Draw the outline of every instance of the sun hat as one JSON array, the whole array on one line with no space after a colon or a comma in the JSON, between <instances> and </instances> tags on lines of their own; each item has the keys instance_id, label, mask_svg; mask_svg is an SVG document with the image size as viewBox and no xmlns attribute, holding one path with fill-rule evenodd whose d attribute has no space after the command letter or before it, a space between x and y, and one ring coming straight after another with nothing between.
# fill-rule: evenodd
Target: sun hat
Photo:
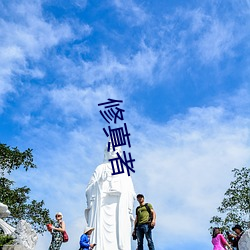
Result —
<instances>
[{"instance_id":1,"label":"sun hat","mask_svg":"<svg viewBox=\"0 0 250 250\"><path fill-rule=\"evenodd\" d=\"M93 231L95 229L92 227L86 227L84 231L84 235L85 234L90 231Z\"/></svg>"},{"instance_id":2,"label":"sun hat","mask_svg":"<svg viewBox=\"0 0 250 250\"><path fill-rule=\"evenodd\" d=\"M57 212L55 215L55 216L60 215L62 218L63 216L64 215L60 212Z\"/></svg>"}]
</instances>

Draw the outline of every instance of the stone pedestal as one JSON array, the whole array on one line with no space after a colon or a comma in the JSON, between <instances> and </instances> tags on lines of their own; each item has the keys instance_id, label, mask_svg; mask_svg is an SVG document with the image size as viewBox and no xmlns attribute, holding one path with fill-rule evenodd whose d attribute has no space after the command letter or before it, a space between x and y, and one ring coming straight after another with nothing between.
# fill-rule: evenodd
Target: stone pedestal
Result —
<instances>
[{"instance_id":1,"label":"stone pedestal","mask_svg":"<svg viewBox=\"0 0 250 250\"><path fill-rule=\"evenodd\" d=\"M6 245L2 247L2 250L26 250L25 247L24 247L20 245Z\"/></svg>"}]
</instances>

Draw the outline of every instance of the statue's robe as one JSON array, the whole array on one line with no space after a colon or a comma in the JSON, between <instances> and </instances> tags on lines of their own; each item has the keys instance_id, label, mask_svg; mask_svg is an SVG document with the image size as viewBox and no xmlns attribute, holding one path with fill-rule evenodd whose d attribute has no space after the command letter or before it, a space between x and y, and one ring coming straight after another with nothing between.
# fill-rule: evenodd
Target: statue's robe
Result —
<instances>
[{"instance_id":1,"label":"statue's robe","mask_svg":"<svg viewBox=\"0 0 250 250\"><path fill-rule=\"evenodd\" d=\"M241 237L238 243L239 249L240 250L250 250L250 229L249 229L245 231Z\"/></svg>"}]
</instances>

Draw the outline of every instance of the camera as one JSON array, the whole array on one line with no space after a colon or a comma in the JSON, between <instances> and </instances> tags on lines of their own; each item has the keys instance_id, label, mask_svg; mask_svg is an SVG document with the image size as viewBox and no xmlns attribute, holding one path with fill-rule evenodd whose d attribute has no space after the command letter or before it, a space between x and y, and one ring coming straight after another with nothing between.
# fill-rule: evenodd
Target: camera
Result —
<instances>
[{"instance_id":1,"label":"camera","mask_svg":"<svg viewBox=\"0 0 250 250\"><path fill-rule=\"evenodd\" d=\"M132 234L133 241L134 240L138 239L137 238L135 230Z\"/></svg>"}]
</instances>

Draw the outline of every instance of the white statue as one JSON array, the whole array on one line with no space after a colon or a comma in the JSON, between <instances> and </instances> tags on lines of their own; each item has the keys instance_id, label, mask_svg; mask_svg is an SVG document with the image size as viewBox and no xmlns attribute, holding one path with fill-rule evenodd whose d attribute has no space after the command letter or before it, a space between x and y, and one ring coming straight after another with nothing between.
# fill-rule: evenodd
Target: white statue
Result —
<instances>
[{"instance_id":1,"label":"white statue","mask_svg":"<svg viewBox=\"0 0 250 250\"><path fill-rule=\"evenodd\" d=\"M31 225L25 221L23 220L19 221L16 228L15 228L11 226L1 219L2 218L8 217L10 215L10 211L8 210L8 206L2 203L0 203L0 228L2 228L4 232L4 234L13 236L15 240L15 245L18 245L20 249L30 250L34 250L38 237L34 229L32 229Z\"/></svg>"},{"instance_id":2,"label":"white statue","mask_svg":"<svg viewBox=\"0 0 250 250\"><path fill-rule=\"evenodd\" d=\"M238 243L239 249L240 250L250 250L250 229L249 229L245 231L241 237Z\"/></svg>"},{"instance_id":3,"label":"white statue","mask_svg":"<svg viewBox=\"0 0 250 250\"><path fill-rule=\"evenodd\" d=\"M15 241L16 243L23 246L26 250L34 250L38 239L38 237L34 229L32 229L31 225L24 220L20 220L17 225L15 235L14 233Z\"/></svg>"},{"instance_id":4,"label":"white statue","mask_svg":"<svg viewBox=\"0 0 250 250\"><path fill-rule=\"evenodd\" d=\"M10 211L8 210L8 206L0 202L0 227L4 232L4 234L9 235L11 235L15 230L15 228L6 223L2 218L8 217L10 215Z\"/></svg>"},{"instance_id":5,"label":"white statue","mask_svg":"<svg viewBox=\"0 0 250 250\"><path fill-rule=\"evenodd\" d=\"M0 218L4 218L9 216L10 215L10 211L8 210L8 206L0 202Z\"/></svg>"},{"instance_id":6,"label":"white statue","mask_svg":"<svg viewBox=\"0 0 250 250\"><path fill-rule=\"evenodd\" d=\"M117 158L117 152L122 156L121 148L118 146L114 152L111 145L110 152L107 151L107 145L104 152L104 163L98 166L95 170L86 189L87 207L85 211L85 215L88 226L95 228L91 236L91 242L96 243L95 250L102 250L106 249L117 250L131 250L131 229L134 221L133 214L133 206L135 198L136 197L132 180L126 171L120 174L112 175L112 167L109 159Z\"/></svg>"}]
</instances>

